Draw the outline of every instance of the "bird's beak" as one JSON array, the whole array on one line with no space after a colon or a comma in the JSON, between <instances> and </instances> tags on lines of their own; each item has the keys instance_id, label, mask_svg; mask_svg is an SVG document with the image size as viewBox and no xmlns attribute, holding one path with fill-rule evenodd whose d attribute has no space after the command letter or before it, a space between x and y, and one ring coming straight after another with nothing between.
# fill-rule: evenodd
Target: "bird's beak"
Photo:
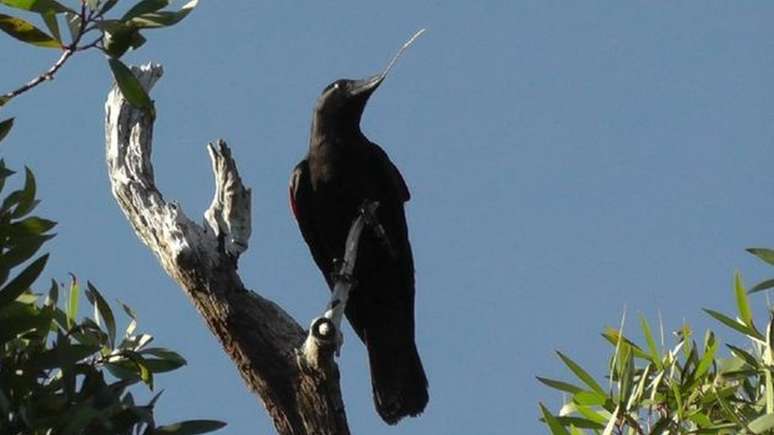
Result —
<instances>
[{"instance_id":1,"label":"bird's beak","mask_svg":"<svg viewBox=\"0 0 774 435\"><path fill-rule=\"evenodd\" d=\"M383 81L386 76L384 72L365 79L355 81L350 88L350 94L352 97L363 96L367 98L376 90Z\"/></svg>"}]
</instances>

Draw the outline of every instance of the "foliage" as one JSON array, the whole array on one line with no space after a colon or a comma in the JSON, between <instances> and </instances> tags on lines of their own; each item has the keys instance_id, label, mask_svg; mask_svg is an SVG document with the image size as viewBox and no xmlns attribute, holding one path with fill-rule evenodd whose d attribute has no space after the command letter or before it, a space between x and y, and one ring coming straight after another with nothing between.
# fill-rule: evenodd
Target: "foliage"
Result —
<instances>
[{"instance_id":1,"label":"foliage","mask_svg":"<svg viewBox=\"0 0 774 435\"><path fill-rule=\"evenodd\" d=\"M176 352L160 347L151 347L152 335L137 332L137 317L128 306L120 304L129 318L128 327L119 335L116 318L109 304L96 287L88 282L84 293L94 310L92 318L77 319L82 290L74 276L67 289L53 280L45 298L29 289L42 272L48 258L47 254L33 259L43 244L54 235L49 233L56 222L29 215L37 205L35 179L28 169L24 187L7 195L0 205L0 386L0 434L196 434L210 432L223 427L225 423L209 420L192 420L157 427L153 408L161 393L157 393L147 404L137 404L129 388L141 382L153 391L155 374L176 370L187 362ZM60 57L47 71L20 87L0 96L0 107L32 88L51 79L73 54L96 48L107 55L108 64L120 89L131 103L154 116L153 104L135 77L119 59L130 49L137 49L147 41L141 31L171 26L187 17L199 0L191 0L177 11L164 10L171 0L141 0L116 19L106 15L118 4L118 0L80 0L74 9L56 0L0 0L0 5L38 15L48 33L23 18L0 13L0 31L31 45L60 51ZM14 118L0 120L0 142L12 131ZM12 173L0 159L0 192ZM62 22L67 25L71 36L65 41L59 28ZM23 265L23 269L9 280L13 270ZM90 42L83 42L91 33L95 35Z\"/></svg>"},{"instance_id":2,"label":"foliage","mask_svg":"<svg viewBox=\"0 0 774 435\"><path fill-rule=\"evenodd\" d=\"M35 293L30 288L44 268L49 255L36 255L43 243L54 236L49 232L56 223L30 214L39 202L35 197L35 179L28 169L24 187L5 196L0 207L0 361L0 433L49 434L185 434L204 433L223 427L225 423L204 420L184 422L157 427L154 418L154 407L160 393L156 394L147 404L137 404L128 387L141 382L152 390L156 374L175 370L186 363L179 354L167 349L149 346L153 339L150 335L137 332L136 316L130 308L122 304L123 310L129 318L128 327L119 335L116 318L105 297L89 282L84 293L94 310L93 317L77 320L82 290L74 276L66 292L58 282L52 282L46 297ZM0 191L12 173L0 159Z\"/></svg>"},{"instance_id":3,"label":"foliage","mask_svg":"<svg viewBox=\"0 0 774 435\"><path fill-rule=\"evenodd\" d=\"M602 335L614 347L608 368L608 387L604 388L585 370L566 355L559 353L559 357L580 382L572 383L538 377L540 382L567 395L568 400L555 416L543 404L539 405L543 421L554 435L593 433L598 434L701 434L770 433L774 428L774 353L774 316L762 332L755 324L741 276L737 272L733 286L739 316L732 318L714 310L704 309L709 315L747 338L751 342L745 348L727 344L730 355L724 358L719 356L720 343L712 331L707 331L700 345L693 339L693 331L686 324L676 332L677 343L669 349L659 346L645 317L640 317L640 325L646 346L640 346L623 336L623 321L620 328L607 328ZM755 248L748 251L774 266L774 251ZM750 293L774 286L769 279L754 287Z\"/></svg>"},{"instance_id":4,"label":"foliage","mask_svg":"<svg viewBox=\"0 0 774 435\"><path fill-rule=\"evenodd\" d=\"M0 5L38 15L40 20L45 24L48 33L25 19L0 13L0 30L18 40L32 45L61 51L61 57L48 71L17 89L0 96L0 108L17 96L50 79L74 53L94 49L102 51L107 57L109 66L119 87L129 102L154 116L153 104L134 76L120 59L129 49L137 49L146 43L146 38L142 32L171 26L183 20L198 4L198 0L190 0L178 10L165 10L172 0L141 0L124 12L120 17L108 18L107 14L118 4L118 0L79 0L79 7L70 7L56 0L0 0ZM70 35L69 39L63 38L59 22L66 22ZM92 34L96 34L89 43L82 41ZM4 133L0 124L0 139Z\"/></svg>"}]
</instances>

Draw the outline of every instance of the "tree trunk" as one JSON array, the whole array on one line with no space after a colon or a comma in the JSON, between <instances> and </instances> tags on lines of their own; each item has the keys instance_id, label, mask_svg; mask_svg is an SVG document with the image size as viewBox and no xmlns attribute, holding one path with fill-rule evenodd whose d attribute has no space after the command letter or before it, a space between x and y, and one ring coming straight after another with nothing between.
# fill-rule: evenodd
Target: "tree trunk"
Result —
<instances>
[{"instance_id":1,"label":"tree trunk","mask_svg":"<svg viewBox=\"0 0 774 435\"><path fill-rule=\"evenodd\" d=\"M215 175L215 195L201 226L186 217L179 205L166 202L156 186L151 161L151 146L154 120L151 115L132 106L114 84L108 95L106 105L106 156L113 195L140 239L155 253L166 272L180 285L235 364L247 386L259 395L279 434L349 434L340 388L338 367L334 360L344 303L330 304L325 316L314 320L309 334L279 306L245 287L237 272L238 256L247 249L251 225L250 189L243 185L228 147L222 140L208 145ZM161 65L147 65L133 71L147 92L161 76ZM349 250L345 263L353 264L362 223L350 233L348 245L355 244L355 249ZM338 296L346 303L346 291Z\"/></svg>"}]
</instances>

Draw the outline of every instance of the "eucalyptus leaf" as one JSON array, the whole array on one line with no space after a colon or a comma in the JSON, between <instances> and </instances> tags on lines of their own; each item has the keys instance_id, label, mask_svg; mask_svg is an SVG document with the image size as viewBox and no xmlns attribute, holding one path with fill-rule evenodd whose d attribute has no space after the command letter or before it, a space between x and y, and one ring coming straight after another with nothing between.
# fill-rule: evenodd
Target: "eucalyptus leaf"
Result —
<instances>
[{"instance_id":1,"label":"eucalyptus leaf","mask_svg":"<svg viewBox=\"0 0 774 435\"><path fill-rule=\"evenodd\" d=\"M142 0L135 5L130 9L122 16L121 21L127 21L131 19L141 15L155 12L160 10L164 8L169 5L170 1L168 0Z\"/></svg>"},{"instance_id":2,"label":"eucalyptus leaf","mask_svg":"<svg viewBox=\"0 0 774 435\"><path fill-rule=\"evenodd\" d=\"M52 11L48 11L46 12L41 12L40 14L42 19L46 25L47 28L54 38L61 44L62 40L61 33L58 21L56 12Z\"/></svg>"},{"instance_id":3,"label":"eucalyptus leaf","mask_svg":"<svg viewBox=\"0 0 774 435\"><path fill-rule=\"evenodd\" d=\"M0 290L0 307L1 307L14 300L31 286L43 270L48 259L48 254L47 254L40 257L28 266L17 276Z\"/></svg>"},{"instance_id":4,"label":"eucalyptus leaf","mask_svg":"<svg viewBox=\"0 0 774 435\"><path fill-rule=\"evenodd\" d=\"M109 344L111 348L115 346L116 334L116 322L111 308L97 288L93 286L91 282L87 282L87 288L86 293L88 300L95 306L95 319L102 318L107 329Z\"/></svg>"},{"instance_id":5,"label":"eucalyptus leaf","mask_svg":"<svg viewBox=\"0 0 774 435\"><path fill-rule=\"evenodd\" d=\"M0 4L19 9L29 11L31 11L43 14L54 13L74 12L73 10L54 0L0 0Z\"/></svg>"},{"instance_id":6,"label":"eucalyptus leaf","mask_svg":"<svg viewBox=\"0 0 774 435\"><path fill-rule=\"evenodd\" d=\"M0 13L0 29L14 38L19 40L39 47L50 48L62 48L61 43L25 20Z\"/></svg>"},{"instance_id":7,"label":"eucalyptus leaf","mask_svg":"<svg viewBox=\"0 0 774 435\"><path fill-rule=\"evenodd\" d=\"M765 262L771 265L774 265L774 250L765 248L748 248L747 251L760 259Z\"/></svg>"},{"instance_id":8,"label":"eucalyptus leaf","mask_svg":"<svg viewBox=\"0 0 774 435\"><path fill-rule=\"evenodd\" d=\"M762 434L774 428L774 414L764 414L750 422L747 426L754 434Z\"/></svg>"},{"instance_id":9,"label":"eucalyptus leaf","mask_svg":"<svg viewBox=\"0 0 774 435\"><path fill-rule=\"evenodd\" d=\"M35 178L32 172L29 168L25 168L25 183L24 187L20 193L16 207L11 215L14 218L20 218L28 214L36 207L39 202L35 200L36 190L37 192Z\"/></svg>"},{"instance_id":10,"label":"eucalyptus leaf","mask_svg":"<svg viewBox=\"0 0 774 435\"><path fill-rule=\"evenodd\" d=\"M740 273L736 271L734 279L734 287L739 314L741 319L744 324L752 328L754 328L752 317L752 313L750 308L746 290L745 290Z\"/></svg>"},{"instance_id":11,"label":"eucalyptus leaf","mask_svg":"<svg viewBox=\"0 0 774 435\"><path fill-rule=\"evenodd\" d=\"M156 434L194 435L216 431L226 426L226 423L214 420L190 420L173 424L160 426L151 433Z\"/></svg>"},{"instance_id":12,"label":"eucalyptus leaf","mask_svg":"<svg viewBox=\"0 0 774 435\"><path fill-rule=\"evenodd\" d=\"M8 134L13 126L14 120L14 118L10 118L0 122L0 141L2 141Z\"/></svg>"},{"instance_id":13,"label":"eucalyptus leaf","mask_svg":"<svg viewBox=\"0 0 774 435\"><path fill-rule=\"evenodd\" d=\"M756 285L749 290L748 293L749 294L757 293L758 292L769 289L774 288L774 279L768 279Z\"/></svg>"},{"instance_id":14,"label":"eucalyptus leaf","mask_svg":"<svg viewBox=\"0 0 774 435\"><path fill-rule=\"evenodd\" d=\"M547 424L548 425L552 435L570 435L566 429L545 407L541 402L539 406L542 415Z\"/></svg>"},{"instance_id":15,"label":"eucalyptus leaf","mask_svg":"<svg viewBox=\"0 0 774 435\"><path fill-rule=\"evenodd\" d=\"M137 28L158 28L171 26L183 20L198 4L198 0L192 0L181 8L178 12L173 12L165 11L148 13L137 16L128 21Z\"/></svg>"},{"instance_id":16,"label":"eucalyptus leaf","mask_svg":"<svg viewBox=\"0 0 774 435\"><path fill-rule=\"evenodd\" d=\"M542 383L548 386L558 390L574 394L575 394L585 390L572 384L564 382L538 376L537 379Z\"/></svg>"},{"instance_id":17,"label":"eucalyptus leaf","mask_svg":"<svg viewBox=\"0 0 774 435\"><path fill-rule=\"evenodd\" d=\"M76 324L77 317L79 304L79 299L80 289L76 278L73 274L71 281L68 300L67 305L66 313L67 317L67 325L68 329L73 328Z\"/></svg>"},{"instance_id":18,"label":"eucalyptus leaf","mask_svg":"<svg viewBox=\"0 0 774 435\"><path fill-rule=\"evenodd\" d=\"M560 358L571 371L583 382L593 390L601 394L604 394L604 391L600 385L595 381L591 375L586 372L583 368L561 352L557 351L556 352Z\"/></svg>"},{"instance_id":19,"label":"eucalyptus leaf","mask_svg":"<svg viewBox=\"0 0 774 435\"><path fill-rule=\"evenodd\" d=\"M118 0L108 0L103 3L103 4L99 12L103 15L111 10L118 2Z\"/></svg>"},{"instance_id":20,"label":"eucalyptus leaf","mask_svg":"<svg viewBox=\"0 0 774 435\"><path fill-rule=\"evenodd\" d=\"M108 62L115 79L118 87L128 102L137 108L143 110L151 116L155 116L152 102L140 83L130 69L119 60L111 57Z\"/></svg>"},{"instance_id":21,"label":"eucalyptus leaf","mask_svg":"<svg viewBox=\"0 0 774 435\"><path fill-rule=\"evenodd\" d=\"M69 13L68 11L65 15L66 22L70 33L71 39L74 43L81 31L82 24L81 23L81 19L79 15L75 13Z\"/></svg>"}]
</instances>

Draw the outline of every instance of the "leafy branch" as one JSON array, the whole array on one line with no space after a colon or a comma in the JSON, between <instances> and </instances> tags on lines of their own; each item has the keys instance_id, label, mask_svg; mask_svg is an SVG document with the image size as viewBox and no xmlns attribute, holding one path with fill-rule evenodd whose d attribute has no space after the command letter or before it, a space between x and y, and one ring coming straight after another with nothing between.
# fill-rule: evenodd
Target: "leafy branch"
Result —
<instances>
[{"instance_id":1,"label":"leafy branch","mask_svg":"<svg viewBox=\"0 0 774 435\"><path fill-rule=\"evenodd\" d=\"M145 435L206 433L224 427L225 423L212 420L190 420L167 425L158 425L153 410L160 394L156 394L147 404L137 404L130 389L140 382L153 391L155 375L180 369L187 361L176 352L162 347L150 347L154 336L137 331L137 318L132 309L121 303L129 322L122 334L118 328L117 317L100 291L89 282L83 292L75 276L67 287L53 280L46 294L35 293L31 288L43 271L50 255L37 253L54 235L50 232L57 223L31 214L37 206L35 177L26 169L24 187L6 194L0 199L0 336L0 432L32 434L88 434ZM0 158L0 194L13 173ZM83 293L94 310L90 317L78 318Z\"/></svg>"},{"instance_id":2,"label":"leafy branch","mask_svg":"<svg viewBox=\"0 0 774 435\"><path fill-rule=\"evenodd\" d=\"M706 332L702 345L697 345L690 326L684 325L674 333L678 343L670 348L663 343L657 344L647 320L642 316L639 323L647 346L639 346L623 335L623 328L607 328L602 335L614 347L609 366L609 387L605 389L585 370L566 355L559 353L559 357L581 384L539 377L538 381L564 394L568 399L556 416L540 403L542 419L554 435L593 433L607 435L616 434L643 435L696 433L719 434L742 433L756 434L769 433L774 430L774 316L770 319L765 331L756 328L747 294L771 288L773 280L767 280L747 291L739 273L733 279L733 291L738 313L735 318L710 309L703 310L721 323L744 336L750 342L745 348L727 344L730 354L727 358L720 357L720 344L712 330ZM774 249L753 248L748 251L767 263L774 266Z\"/></svg>"},{"instance_id":3,"label":"leafy branch","mask_svg":"<svg viewBox=\"0 0 774 435\"><path fill-rule=\"evenodd\" d=\"M190 13L197 4L199 0L191 0L178 11L162 10L170 4L170 0L141 0L117 19L108 19L104 17L117 4L119 0L81 0L78 11L64 5L55 0L0 0L0 4L16 9L39 14L47 29L47 33L24 19L0 13L0 30L21 41L38 47L62 50L60 57L50 68L23 85L0 96L0 107L16 97L32 89L45 82L53 79L55 75L75 53L96 49L107 55L111 69L122 91L128 92L127 99L140 108L153 112L152 103L142 89L133 83L135 77L126 74L127 69L119 59L130 49L139 49L146 41L145 37L141 34L141 30L167 27L178 23ZM65 43L61 35L59 24L60 17L65 20L69 29L71 38L69 43ZM89 42L81 43L90 32L98 32L97 36Z\"/></svg>"}]
</instances>

